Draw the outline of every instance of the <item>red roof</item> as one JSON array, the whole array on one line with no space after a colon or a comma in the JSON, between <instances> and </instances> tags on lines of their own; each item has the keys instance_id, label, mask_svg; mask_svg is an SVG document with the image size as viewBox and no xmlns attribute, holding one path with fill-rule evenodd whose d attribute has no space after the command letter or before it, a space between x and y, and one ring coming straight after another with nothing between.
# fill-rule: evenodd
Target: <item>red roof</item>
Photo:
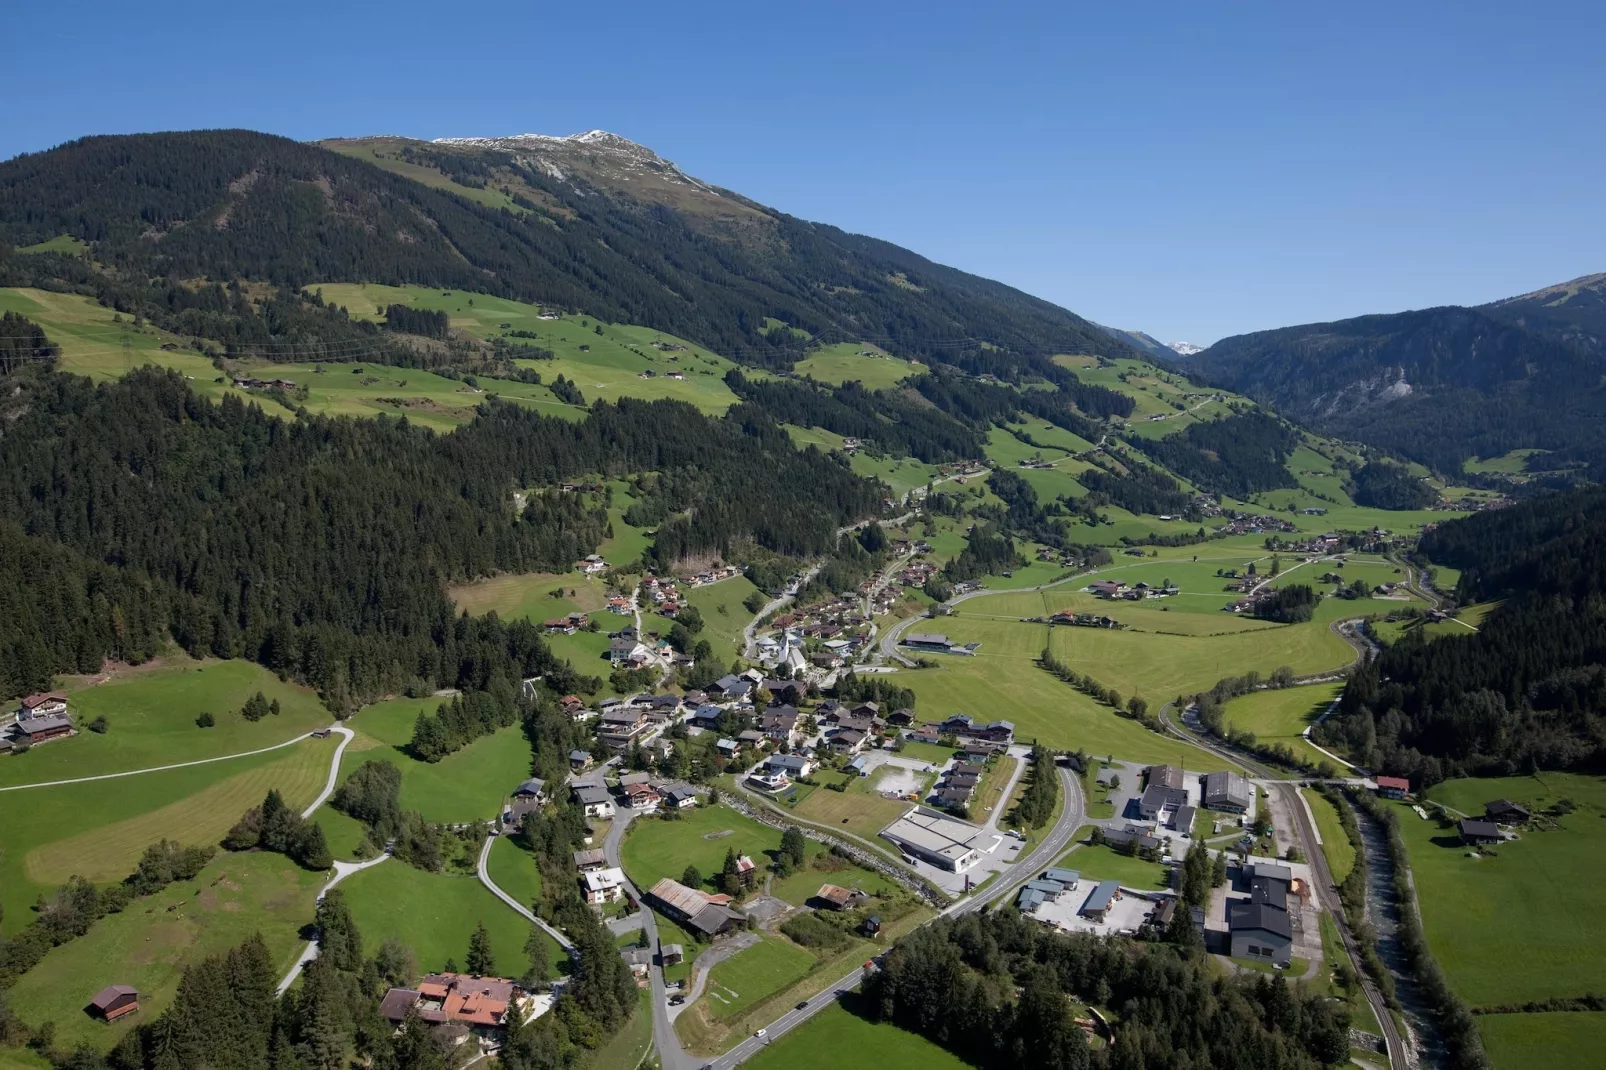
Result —
<instances>
[{"instance_id":1,"label":"red roof","mask_svg":"<svg viewBox=\"0 0 1606 1070\"><path fill-rule=\"evenodd\" d=\"M67 696L60 692L48 692L30 695L21 700L21 706L29 709L52 702L66 702Z\"/></svg>"},{"instance_id":2,"label":"red roof","mask_svg":"<svg viewBox=\"0 0 1606 1070\"><path fill-rule=\"evenodd\" d=\"M1396 789L1402 791L1409 791L1409 781L1404 778L1385 776L1377 776L1376 781L1378 788Z\"/></svg>"}]
</instances>

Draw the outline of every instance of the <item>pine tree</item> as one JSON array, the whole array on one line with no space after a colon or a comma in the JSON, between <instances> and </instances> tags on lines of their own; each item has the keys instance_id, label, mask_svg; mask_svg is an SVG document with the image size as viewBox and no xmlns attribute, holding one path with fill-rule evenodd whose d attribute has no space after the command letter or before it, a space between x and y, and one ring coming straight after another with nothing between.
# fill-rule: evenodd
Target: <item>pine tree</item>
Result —
<instances>
[{"instance_id":1,"label":"pine tree","mask_svg":"<svg viewBox=\"0 0 1606 1070\"><path fill-rule=\"evenodd\" d=\"M304 824L295 847L295 860L305 868L315 871L321 871L329 869L333 862L332 854L329 848L321 825L311 820Z\"/></svg>"},{"instance_id":2,"label":"pine tree","mask_svg":"<svg viewBox=\"0 0 1606 1070\"><path fill-rule=\"evenodd\" d=\"M681 876L681 883L687 887L697 889L702 887L703 879L701 874L695 865L688 865L683 872Z\"/></svg>"},{"instance_id":3,"label":"pine tree","mask_svg":"<svg viewBox=\"0 0 1606 1070\"><path fill-rule=\"evenodd\" d=\"M742 883L740 873L738 856L733 848L728 848L721 875L720 882L721 889L725 894L733 896L739 895L742 890Z\"/></svg>"},{"instance_id":4,"label":"pine tree","mask_svg":"<svg viewBox=\"0 0 1606 1070\"><path fill-rule=\"evenodd\" d=\"M333 888L327 892L317 906L314 920L319 936L319 961L328 960L334 968L350 973L361 972L363 965L361 935L352 918L340 888Z\"/></svg>"},{"instance_id":5,"label":"pine tree","mask_svg":"<svg viewBox=\"0 0 1606 1070\"><path fill-rule=\"evenodd\" d=\"M780 854L790 859L793 866L801 866L805 858L806 846L806 840L800 829L795 826L788 826L783 832L780 847Z\"/></svg>"},{"instance_id":6,"label":"pine tree","mask_svg":"<svg viewBox=\"0 0 1606 1070\"><path fill-rule=\"evenodd\" d=\"M521 980L527 984L540 984L550 980L551 964L548 949L549 938L538 926L532 925L524 947L528 963L526 972Z\"/></svg>"},{"instance_id":7,"label":"pine tree","mask_svg":"<svg viewBox=\"0 0 1606 1070\"><path fill-rule=\"evenodd\" d=\"M466 961L467 973L478 976L495 976L494 955L487 930L481 921L477 926L470 939Z\"/></svg>"}]
</instances>

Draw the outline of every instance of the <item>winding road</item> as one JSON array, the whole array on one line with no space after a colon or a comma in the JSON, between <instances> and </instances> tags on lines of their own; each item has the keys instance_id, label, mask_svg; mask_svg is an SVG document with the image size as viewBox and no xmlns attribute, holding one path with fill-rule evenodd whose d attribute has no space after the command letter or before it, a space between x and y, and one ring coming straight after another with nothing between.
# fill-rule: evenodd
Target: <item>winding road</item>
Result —
<instances>
[{"instance_id":1,"label":"winding road","mask_svg":"<svg viewBox=\"0 0 1606 1070\"><path fill-rule=\"evenodd\" d=\"M572 952L574 945L566 935L539 917L494 883L488 872L488 857L498 835L494 833L487 837L478 857L477 866L477 876L481 883L499 899L533 924L540 928L566 951Z\"/></svg>"}]
</instances>

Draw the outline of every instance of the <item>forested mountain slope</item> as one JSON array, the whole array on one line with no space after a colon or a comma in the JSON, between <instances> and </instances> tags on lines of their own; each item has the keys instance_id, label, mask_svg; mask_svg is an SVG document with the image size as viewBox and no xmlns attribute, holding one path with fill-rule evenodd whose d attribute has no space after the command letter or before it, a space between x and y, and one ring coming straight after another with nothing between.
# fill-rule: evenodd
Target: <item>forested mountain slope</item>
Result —
<instances>
[{"instance_id":1,"label":"forested mountain slope","mask_svg":"<svg viewBox=\"0 0 1606 1070\"><path fill-rule=\"evenodd\" d=\"M1544 462L1549 466L1590 465L1598 472L1606 461L1606 394L1600 375L1606 364L1606 275L1592 277L1477 308L1447 307L1292 327L1224 339L1189 361L1189 367L1204 377L1273 404L1287 416L1326 431L1393 449L1449 474L1468 458L1497 456L1522 447L1558 452Z\"/></svg>"},{"instance_id":2,"label":"forested mountain slope","mask_svg":"<svg viewBox=\"0 0 1606 1070\"><path fill-rule=\"evenodd\" d=\"M1486 616L1476 632L1426 641L1418 633L1392 646L1356 676L1343 697L1339 716L1323 725L1330 738L1342 741L1376 771L1404 775L1430 783L1464 773L1520 773L1534 768L1599 767L1606 750L1606 488L1591 487L1563 495L1546 496L1468 518L1445 522L1422 536L1420 549L1431 561L1462 570L1457 595L1463 601L1505 600Z\"/></svg>"},{"instance_id":3,"label":"forested mountain slope","mask_svg":"<svg viewBox=\"0 0 1606 1070\"><path fill-rule=\"evenodd\" d=\"M790 366L804 344L793 332L766 329L776 319L818 338L876 341L899 355L937 359L1014 379L1055 352L1130 352L1129 348L1070 312L1003 285L949 268L885 242L791 217L722 192L705 194L732 211L727 218L613 179L607 169L541 167L496 142L485 146L341 142L342 152L249 131L201 131L88 138L0 164L0 242L24 248L65 234L88 242L94 259L127 277L265 281L288 289L322 281L366 281L480 291L663 329L759 366Z\"/></svg>"}]
</instances>

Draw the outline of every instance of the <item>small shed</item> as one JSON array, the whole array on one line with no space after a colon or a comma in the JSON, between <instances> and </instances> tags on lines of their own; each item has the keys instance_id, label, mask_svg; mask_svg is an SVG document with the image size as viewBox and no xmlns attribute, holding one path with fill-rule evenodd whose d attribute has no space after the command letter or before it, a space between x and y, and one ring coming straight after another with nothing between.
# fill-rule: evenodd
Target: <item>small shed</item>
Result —
<instances>
[{"instance_id":1,"label":"small shed","mask_svg":"<svg viewBox=\"0 0 1606 1070\"><path fill-rule=\"evenodd\" d=\"M138 1010L138 992L133 987L125 985L111 985L102 990L92 999L89 1009L92 1014L109 1023Z\"/></svg>"}]
</instances>

